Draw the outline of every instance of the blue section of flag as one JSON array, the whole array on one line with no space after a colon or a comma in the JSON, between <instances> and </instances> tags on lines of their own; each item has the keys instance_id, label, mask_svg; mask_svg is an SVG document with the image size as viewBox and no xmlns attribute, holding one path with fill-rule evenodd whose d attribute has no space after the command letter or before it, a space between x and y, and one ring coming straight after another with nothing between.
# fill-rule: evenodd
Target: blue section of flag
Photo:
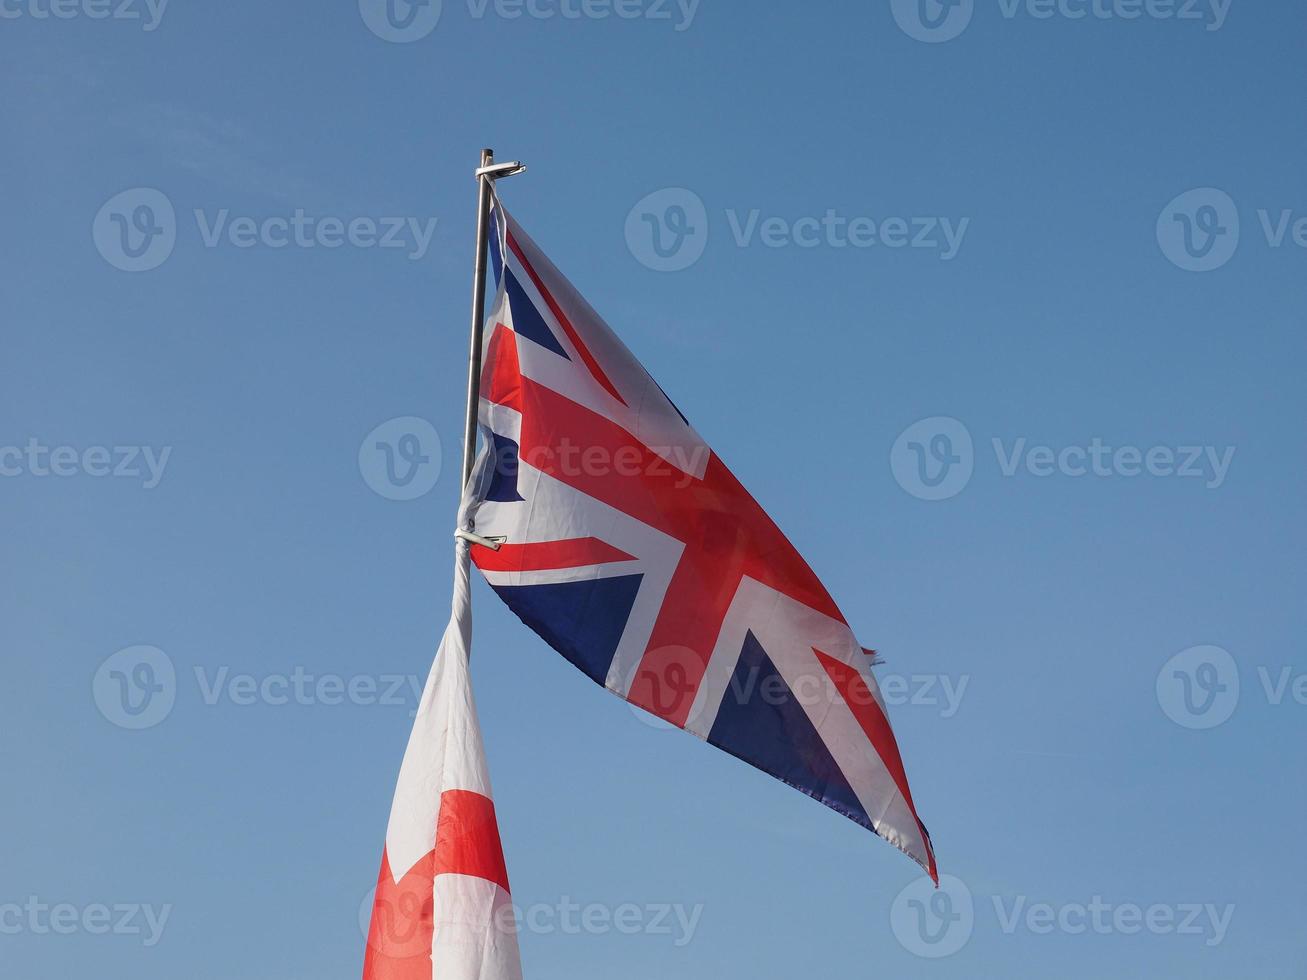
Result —
<instances>
[{"instance_id":1,"label":"blue section of flag","mask_svg":"<svg viewBox=\"0 0 1307 980\"><path fill-rule=\"evenodd\" d=\"M567 359L567 355L548 327L545 321L520 285L513 272L510 268L506 273L506 288L512 315L514 332Z\"/></svg>"},{"instance_id":2,"label":"blue section of flag","mask_svg":"<svg viewBox=\"0 0 1307 980\"><path fill-rule=\"evenodd\" d=\"M490 434L493 457L493 466L490 470L490 483L484 494L484 499L500 502L517 502L525 500L518 491L519 456L520 448L518 443L513 440L487 429L482 429Z\"/></svg>"},{"instance_id":3,"label":"blue section of flag","mask_svg":"<svg viewBox=\"0 0 1307 980\"><path fill-rule=\"evenodd\" d=\"M752 632L748 633L736 668L707 741L783 781L873 831L874 826L807 714L803 705L799 703Z\"/></svg>"},{"instance_id":4,"label":"blue section of flag","mask_svg":"<svg viewBox=\"0 0 1307 980\"><path fill-rule=\"evenodd\" d=\"M499 596L522 621L594 681L605 686L609 668L624 630L643 576L629 575L546 585L514 586L492 586Z\"/></svg>"}]
</instances>

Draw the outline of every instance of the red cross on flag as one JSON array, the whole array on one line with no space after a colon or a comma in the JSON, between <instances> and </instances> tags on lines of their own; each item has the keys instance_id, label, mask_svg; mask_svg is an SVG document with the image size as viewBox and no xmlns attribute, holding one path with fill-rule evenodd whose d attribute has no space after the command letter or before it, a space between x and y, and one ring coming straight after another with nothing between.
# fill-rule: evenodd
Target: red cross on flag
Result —
<instances>
[{"instance_id":1,"label":"red cross on flag","mask_svg":"<svg viewBox=\"0 0 1307 980\"><path fill-rule=\"evenodd\" d=\"M396 788L370 928L363 976L365 980L519 980L522 975L509 886L468 669L471 622L467 545L459 542L452 613L422 698Z\"/></svg>"}]
</instances>

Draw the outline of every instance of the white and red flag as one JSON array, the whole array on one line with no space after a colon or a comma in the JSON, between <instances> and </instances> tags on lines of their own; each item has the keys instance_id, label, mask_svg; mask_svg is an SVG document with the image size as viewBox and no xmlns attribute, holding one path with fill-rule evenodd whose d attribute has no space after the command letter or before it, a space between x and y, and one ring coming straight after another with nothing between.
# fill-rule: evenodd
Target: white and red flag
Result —
<instances>
[{"instance_id":1,"label":"white and red flag","mask_svg":"<svg viewBox=\"0 0 1307 980\"><path fill-rule=\"evenodd\" d=\"M458 543L452 614L425 689L401 769L393 804L369 933L363 978L370 980L521 980L522 974L508 880L468 669L471 617L467 544Z\"/></svg>"}]
</instances>

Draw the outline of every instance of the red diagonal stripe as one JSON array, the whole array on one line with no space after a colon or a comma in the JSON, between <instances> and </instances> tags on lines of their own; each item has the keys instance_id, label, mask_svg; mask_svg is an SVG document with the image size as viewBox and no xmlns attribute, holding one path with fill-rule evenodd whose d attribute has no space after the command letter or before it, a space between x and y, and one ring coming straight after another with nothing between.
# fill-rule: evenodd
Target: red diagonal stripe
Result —
<instances>
[{"instance_id":1,"label":"red diagonal stripe","mask_svg":"<svg viewBox=\"0 0 1307 980\"><path fill-rule=\"evenodd\" d=\"M741 576L745 574L841 622L845 621L824 587L776 525L715 455L709 455L702 480L675 468L616 423L524 376L520 387L524 412L520 434L520 458L548 475L683 542L687 545L667 590L639 670L626 697L675 725L684 725ZM609 461L629 457L639 461L632 469L571 464L577 444ZM670 702L659 690L676 692ZM672 681L672 673L684 674L683 680Z\"/></svg>"},{"instance_id":2,"label":"red diagonal stripe","mask_svg":"<svg viewBox=\"0 0 1307 980\"><path fill-rule=\"evenodd\" d=\"M854 668L814 648L814 652L881 759L916 821L929 857L929 874L938 884L938 878L933 851L927 834L917 814L897 744L887 719L859 672Z\"/></svg>"},{"instance_id":3,"label":"red diagonal stripe","mask_svg":"<svg viewBox=\"0 0 1307 980\"><path fill-rule=\"evenodd\" d=\"M625 405L625 401L603 371L559 305L526 258L514 237L509 234L508 244L564 331L577 350L586 366L597 382L609 392L616 400Z\"/></svg>"}]
</instances>

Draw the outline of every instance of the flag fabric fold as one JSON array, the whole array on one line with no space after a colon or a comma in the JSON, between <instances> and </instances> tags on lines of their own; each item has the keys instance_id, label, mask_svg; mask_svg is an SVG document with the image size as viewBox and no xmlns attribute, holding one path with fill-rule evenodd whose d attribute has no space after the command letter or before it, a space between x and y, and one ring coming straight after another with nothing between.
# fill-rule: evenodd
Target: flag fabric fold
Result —
<instances>
[{"instance_id":1,"label":"flag fabric fold","mask_svg":"<svg viewBox=\"0 0 1307 980\"><path fill-rule=\"evenodd\" d=\"M468 668L471 628L469 561L466 543L458 541L452 613L425 688L398 779L369 930L363 979L375 980L521 980L521 967L507 875Z\"/></svg>"},{"instance_id":2,"label":"flag fabric fold","mask_svg":"<svg viewBox=\"0 0 1307 980\"><path fill-rule=\"evenodd\" d=\"M595 682L640 707L780 779L890 841L938 879L933 847L917 811L871 663L831 596L794 547L603 320L496 200L490 249L497 290L485 332L479 418L483 437L464 518L480 535L506 538L501 548L472 546L471 558L500 598L544 640Z\"/></svg>"}]
</instances>

